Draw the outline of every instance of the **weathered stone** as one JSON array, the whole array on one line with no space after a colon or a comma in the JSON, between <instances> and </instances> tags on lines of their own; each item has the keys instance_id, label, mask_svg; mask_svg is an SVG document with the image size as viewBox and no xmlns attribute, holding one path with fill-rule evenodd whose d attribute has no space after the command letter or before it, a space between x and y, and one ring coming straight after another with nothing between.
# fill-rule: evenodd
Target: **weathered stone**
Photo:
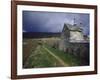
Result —
<instances>
[{"instance_id":1,"label":"weathered stone","mask_svg":"<svg viewBox=\"0 0 100 80\"><path fill-rule=\"evenodd\" d=\"M83 65L85 64L89 64L89 36L87 39L86 35L84 38L83 29L82 28L76 25L66 24L65 23L61 34L61 41L59 43L59 49L62 50L67 53L72 54L79 58L81 59L79 60L82 60L84 62Z\"/></svg>"}]
</instances>

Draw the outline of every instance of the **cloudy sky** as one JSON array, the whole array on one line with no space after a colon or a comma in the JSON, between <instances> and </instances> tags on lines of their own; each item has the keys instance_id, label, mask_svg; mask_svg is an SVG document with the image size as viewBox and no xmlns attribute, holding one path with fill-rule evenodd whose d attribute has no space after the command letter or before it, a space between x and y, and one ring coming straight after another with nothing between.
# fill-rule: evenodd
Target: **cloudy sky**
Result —
<instances>
[{"instance_id":1,"label":"cloudy sky","mask_svg":"<svg viewBox=\"0 0 100 80\"><path fill-rule=\"evenodd\" d=\"M84 31L83 30L84 34L90 35L89 34L89 25L90 27L89 22L89 14L72 13L60 12L43 12L29 11L23 11L23 32L61 32L63 28L64 23L68 23L73 25L75 23L79 25L81 22L82 24L81 28L82 27ZM75 21L74 19L75 17Z\"/></svg>"}]
</instances>

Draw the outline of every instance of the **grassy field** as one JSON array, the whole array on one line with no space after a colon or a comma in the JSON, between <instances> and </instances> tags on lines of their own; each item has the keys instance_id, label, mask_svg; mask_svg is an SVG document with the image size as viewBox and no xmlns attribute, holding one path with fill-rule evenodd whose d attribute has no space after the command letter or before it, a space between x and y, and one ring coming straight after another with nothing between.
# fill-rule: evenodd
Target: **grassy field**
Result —
<instances>
[{"instance_id":1,"label":"grassy field","mask_svg":"<svg viewBox=\"0 0 100 80\"><path fill-rule=\"evenodd\" d=\"M23 50L23 68L37 68L52 67L63 67L72 66L76 66L80 65L80 63L78 59L74 56L68 53L64 53L64 52L59 50L59 49L51 47L50 45L46 44L45 44L40 40L28 39L24 39Z\"/></svg>"}]
</instances>

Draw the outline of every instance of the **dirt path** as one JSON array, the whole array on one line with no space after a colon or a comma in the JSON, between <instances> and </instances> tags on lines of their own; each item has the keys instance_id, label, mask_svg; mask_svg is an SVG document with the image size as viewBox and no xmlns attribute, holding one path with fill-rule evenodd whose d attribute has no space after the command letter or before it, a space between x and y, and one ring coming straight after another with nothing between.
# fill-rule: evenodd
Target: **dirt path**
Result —
<instances>
[{"instance_id":1,"label":"dirt path","mask_svg":"<svg viewBox=\"0 0 100 80\"><path fill-rule=\"evenodd\" d=\"M44 46L43 47L47 52L58 60L62 65L66 67L67 66L69 65L67 64L61 59L59 58L61 57L59 57L54 54L52 54L54 53L49 50Z\"/></svg>"}]
</instances>

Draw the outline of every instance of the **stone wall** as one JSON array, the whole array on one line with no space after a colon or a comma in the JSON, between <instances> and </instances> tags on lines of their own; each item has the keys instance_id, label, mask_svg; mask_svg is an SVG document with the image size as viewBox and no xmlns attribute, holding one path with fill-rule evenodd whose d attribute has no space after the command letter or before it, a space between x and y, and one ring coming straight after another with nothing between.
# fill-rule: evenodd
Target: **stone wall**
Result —
<instances>
[{"instance_id":1,"label":"stone wall","mask_svg":"<svg viewBox=\"0 0 100 80\"><path fill-rule=\"evenodd\" d=\"M54 37L50 37L52 38L42 38L40 39L42 43L46 44L54 48L58 48L59 44L60 38Z\"/></svg>"},{"instance_id":2,"label":"stone wall","mask_svg":"<svg viewBox=\"0 0 100 80\"><path fill-rule=\"evenodd\" d=\"M69 45L65 45L67 46L66 50L66 54L67 53L74 55L81 60L83 66L84 65L89 65L89 43L70 43Z\"/></svg>"}]
</instances>

